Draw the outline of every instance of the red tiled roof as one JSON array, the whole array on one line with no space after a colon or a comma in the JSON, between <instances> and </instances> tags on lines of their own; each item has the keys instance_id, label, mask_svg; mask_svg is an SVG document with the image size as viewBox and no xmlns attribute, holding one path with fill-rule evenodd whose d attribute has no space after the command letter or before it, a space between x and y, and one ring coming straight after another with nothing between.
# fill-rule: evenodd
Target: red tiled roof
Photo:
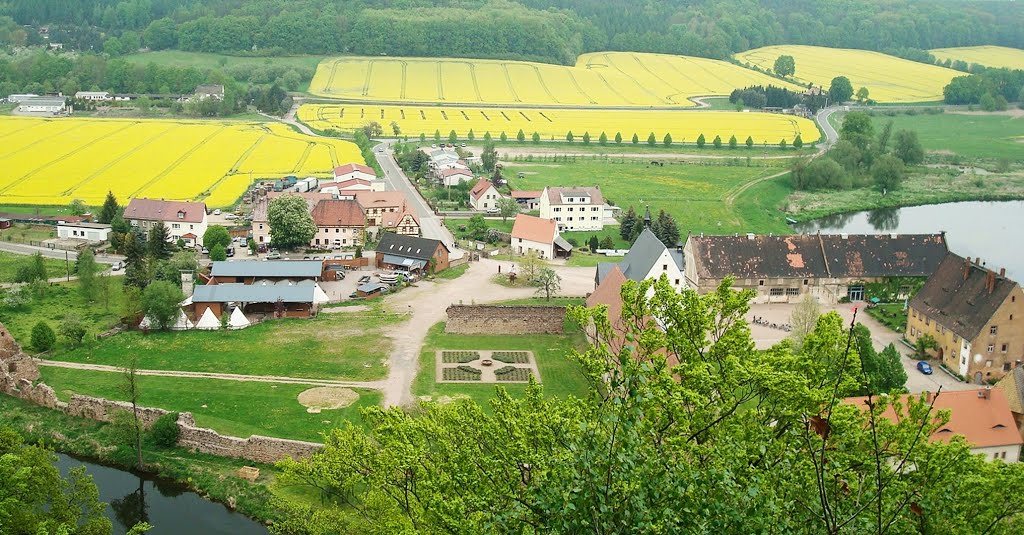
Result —
<instances>
[{"instance_id":1,"label":"red tiled roof","mask_svg":"<svg viewBox=\"0 0 1024 535\"><path fill-rule=\"evenodd\" d=\"M125 209L123 217L128 220L173 221L182 221L192 223L201 223L206 216L206 204L201 202L171 201L153 199L133 198ZM177 217L178 212L182 212L182 218Z\"/></svg>"},{"instance_id":2,"label":"red tiled roof","mask_svg":"<svg viewBox=\"0 0 1024 535\"><path fill-rule=\"evenodd\" d=\"M410 211L405 211L401 212L387 212L382 215L382 226L386 228L396 228L407 215L411 217L418 227L420 224L418 217Z\"/></svg>"},{"instance_id":3,"label":"red tiled roof","mask_svg":"<svg viewBox=\"0 0 1024 535\"><path fill-rule=\"evenodd\" d=\"M350 163L339 166L334 169L334 174L336 177L351 173L358 171L375 176L377 175L371 167L362 164L354 163Z\"/></svg>"},{"instance_id":4,"label":"red tiled roof","mask_svg":"<svg viewBox=\"0 0 1024 535\"><path fill-rule=\"evenodd\" d=\"M517 214L511 234L512 238L520 238L541 243L550 244L554 242L557 232L555 221L541 218L524 214Z\"/></svg>"},{"instance_id":5,"label":"red tiled roof","mask_svg":"<svg viewBox=\"0 0 1024 535\"><path fill-rule=\"evenodd\" d=\"M473 199L477 199L487 191L491 186L491 182L485 178L481 178L473 187L470 192L470 194Z\"/></svg>"},{"instance_id":6,"label":"red tiled roof","mask_svg":"<svg viewBox=\"0 0 1024 535\"><path fill-rule=\"evenodd\" d=\"M365 209L387 207L395 207L404 208L406 204L406 197L401 192L395 191L375 192L377 191L354 191L352 194L357 202Z\"/></svg>"},{"instance_id":7,"label":"red tiled roof","mask_svg":"<svg viewBox=\"0 0 1024 535\"><path fill-rule=\"evenodd\" d=\"M340 189L343 189L358 185L364 185L368 186L372 183L366 179L352 178L337 183L334 185Z\"/></svg>"},{"instance_id":8,"label":"red tiled roof","mask_svg":"<svg viewBox=\"0 0 1024 535\"><path fill-rule=\"evenodd\" d=\"M550 204L555 205L559 205L564 204L561 198L562 196L569 197L590 197L590 205L600 205L604 204L602 193L598 187L547 187L546 190Z\"/></svg>"},{"instance_id":9,"label":"red tiled roof","mask_svg":"<svg viewBox=\"0 0 1024 535\"><path fill-rule=\"evenodd\" d=\"M365 215L361 207L356 201L348 200L321 200L313 207L312 216L315 224L319 227L362 227L365 223Z\"/></svg>"},{"instance_id":10,"label":"red tiled roof","mask_svg":"<svg viewBox=\"0 0 1024 535\"><path fill-rule=\"evenodd\" d=\"M447 177L457 175L469 176L472 177L472 173L464 169L455 168L451 169L445 169L440 172L441 177Z\"/></svg>"},{"instance_id":11,"label":"red tiled roof","mask_svg":"<svg viewBox=\"0 0 1024 535\"><path fill-rule=\"evenodd\" d=\"M510 196L516 199L537 199L542 195L542 191L513 190L512 190L510 193Z\"/></svg>"},{"instance_id":12,"label":"red tiled roof","mask_svg":"<svg viewBox=\"0 0 1024 535\"><path fill-rule=\"evenodd\" d=\"M950 421L931 434L931 440L947 442L955 435L961 435L975 448L1011 445L1019 445L1023 443L1004 393L998 389L983 389L962 391L945 391L938 394L934 402L934 410L950 410ZM852 397L843 401L866 411L866 397ZM891 403L881 415L894 422L897 416ZM908 394L901 397L904 412L906 410L908 397L915 394Z\"/></svg>"},{"instance_id":13,"label":"red tiled roof","mask_svg":"<svg viewBox=\"0 0 1024 535\"><path fill-rule=\"evenodd\" d=\"M196 239L197 237L196 235L190 232L183 235L182 234L182 238L187 239Z\"/></svg>"}]
</instances>

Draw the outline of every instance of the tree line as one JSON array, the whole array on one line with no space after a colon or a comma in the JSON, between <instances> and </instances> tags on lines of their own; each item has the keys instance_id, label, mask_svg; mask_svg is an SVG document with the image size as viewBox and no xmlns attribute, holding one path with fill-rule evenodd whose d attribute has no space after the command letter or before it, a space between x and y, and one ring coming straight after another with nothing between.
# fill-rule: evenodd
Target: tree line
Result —
<instances>
[{"instance_id":1,"label":"tree line","mask_svg":"<svg viewBox=\"0 0 1024 535\"><path fill-rule=\"evenodd\" d=\"M1024 106L1024 70L1018 69L996 68L987 68L976 65L972 65L972 74L954 78L943 89L944 101L948 104L978 104L987 111L999 111L1007 109L1009 102L1017 102Z\"/></svg>"},{"instance_id":2,"label":"tree line","mask_svg":"<svg viewBox=\"0 0 1024 535\"><path fill-rule=\"evenodd\" d=\"M772 44L801 44L874 50L925 59L929 48L986 44L1024 48L1024 8L1014 2L879 0L842 0L833 2L758 0L407 0L397 3L387 0L293 0L285 4L277 0L117 0L83 0L75 2L11 0L0 4L0 17L10 17L16 29L4 31L0 22L0 45L42 43L41 36L17 31L21 25L48 26L50 41L81 50L103 50L111 39L110 52L129 50L137 43L147 48L264 55L297 53L524 59L572 65L580 53L607 50L653 52L724 58L735 52Z\"/></svg>"}]
</instances>

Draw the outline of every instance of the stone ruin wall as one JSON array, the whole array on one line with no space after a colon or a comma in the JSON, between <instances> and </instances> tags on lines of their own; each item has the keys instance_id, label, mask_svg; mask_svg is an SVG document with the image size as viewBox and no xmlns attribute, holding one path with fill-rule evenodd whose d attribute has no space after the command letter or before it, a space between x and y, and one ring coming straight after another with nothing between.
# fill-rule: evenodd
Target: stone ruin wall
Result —
<instances>
[{"instance_id":1,"label":"stone ruin wall","mask_svg":"<svg viewBox=\"0 0 1024 535\"><path fill-rule=\"evenodd\" d=\"M565 306L491 305L451 305L446 310L448 318L445 327L445 333L470 334L562 334L566 310Z\"/></svg>"}]
</instances>

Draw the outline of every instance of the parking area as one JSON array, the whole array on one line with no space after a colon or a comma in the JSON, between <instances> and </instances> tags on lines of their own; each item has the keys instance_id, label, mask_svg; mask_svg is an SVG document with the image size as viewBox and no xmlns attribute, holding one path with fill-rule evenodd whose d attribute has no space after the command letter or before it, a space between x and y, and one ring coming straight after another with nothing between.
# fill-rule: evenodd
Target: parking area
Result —
<instances>
[{"instance_id":1,"label":"parking area","mask_svg":"<svg viewBox=\"0 0 1024 535\"><path fill-rule=\"evenodd\" d=\"M837 311L843 319L847 326L852 319L857 306L857 321L870 329L875 348L878 352L891 343L899 350L903 366L908 376L907 389L911 392L936 391L940 386L945 390L965 390L974 389L979 386L962 382L942 370L935 360L930 361L933 371L933 375L925 375L916 369L917 360L911 357L913 351L902 342L902 335L892 331L864 312L864 303L822 306L822 312ZM754 304L746 318L750 323L752 336L758 349L765 349L785 338L789 333L783 330L753 323L754 317L762 318L769 324L787 324L796 304Z\"/></svg>"}]
</instances>

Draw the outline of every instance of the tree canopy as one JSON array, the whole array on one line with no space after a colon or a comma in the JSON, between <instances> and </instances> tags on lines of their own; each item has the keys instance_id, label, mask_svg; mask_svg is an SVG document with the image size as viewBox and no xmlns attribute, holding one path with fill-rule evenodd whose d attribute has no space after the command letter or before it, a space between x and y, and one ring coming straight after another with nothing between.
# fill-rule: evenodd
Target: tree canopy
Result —
<instances>
[{"instance_id":1,"label":"tree canopy","mask_svg":"<svg viewBox=\"0 0 1024 535\"><path fill-rule=\"evenodd\" d=\"M274 247L291 248L308 245L315 235L317 229L305 200L301 197L296 195L285 195L271 200L268 206L268 223L270 227L271 241Z\"/></svg>"}]
</instances>

